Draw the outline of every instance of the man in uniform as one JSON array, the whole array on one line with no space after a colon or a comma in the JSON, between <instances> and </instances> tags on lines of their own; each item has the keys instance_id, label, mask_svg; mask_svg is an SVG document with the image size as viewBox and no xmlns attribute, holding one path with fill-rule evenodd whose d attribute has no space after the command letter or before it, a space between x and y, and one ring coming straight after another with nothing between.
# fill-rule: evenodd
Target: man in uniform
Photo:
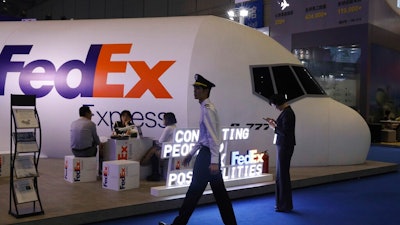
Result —
<instances>
[{"instance_id":1,"label":"man in uniform","mask_svg":"<svg viewBox=\"0 0 400 225\"><path fill-rule=\"evenodd\" d=\"M216 109L209 99L211 88L216 86L214 84L196 73L194 87L194 98L199 100L201 112L200 123L200 131L199 140L188 155L184 158L183 165L186 166L189 164L192 157L197 151L199 151L194 164L192 181L186 194L186 196L180 209L179 214L174 220L172 225L186 225L207 185L209 182L215 198L223 221L225 225L235 225L237 224L231 201L225 187L220 168L220 157L219 153L220 139L220 131L218 117ZM159 222L159 225L168 225L163 222Z\"/></svg>"}]
</instances>

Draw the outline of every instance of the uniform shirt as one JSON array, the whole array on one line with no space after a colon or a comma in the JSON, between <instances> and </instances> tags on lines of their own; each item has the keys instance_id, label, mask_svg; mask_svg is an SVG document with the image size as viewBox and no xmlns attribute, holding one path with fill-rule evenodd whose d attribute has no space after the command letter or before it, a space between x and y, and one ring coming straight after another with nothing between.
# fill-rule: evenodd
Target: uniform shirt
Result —
<instances>
[{"instance_id":1,"label":"uniform shirt","mask_svg":"<svg viewBox=\"0 0 400 225\"><path fill-rule=\"evenodd\" d=\"M176 125L174 124L172 125L166 126L163 131L158 141L160 144L165 142L169 142L172 141L173 137L174 129L175 131Z\"/></svg>"},{"instance_id":2,"label":"uniform shirt","mask_svg":"<svg viewBox=\"0 0 400 225\"><path fill-rule=\"evenodd\" d=\"M211 163L215 164L219 164L219 154L220 136L219 121L216 108L209 99L205 99L200 105L201 113L199 124L200 133L199 135L199 139L195 146L191 149L190 155L192 155L203 146L209 147L211 154Z\"/></svg>"},{"instance_id":3,"label":"uniform shirt","mask_svg":"<svg viewBox=\"0 0 400 225\"><path fill-rule=\"evenodd\" d=\"M80 118L72 122L70 130L70 134L71 148L74 149L85 149L100 144L100 140L97 134L96 127L95 123L88 119L84 117L80 117Z\"/></svg>"}]
</instances>

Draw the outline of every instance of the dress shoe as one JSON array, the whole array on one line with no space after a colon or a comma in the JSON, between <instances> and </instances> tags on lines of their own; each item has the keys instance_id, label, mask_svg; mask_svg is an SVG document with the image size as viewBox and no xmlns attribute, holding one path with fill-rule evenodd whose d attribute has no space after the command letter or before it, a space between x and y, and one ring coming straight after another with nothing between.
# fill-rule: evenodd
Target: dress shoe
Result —
<instances>
[{"instance_id":1,"label":"dress shoe","mask_svg":"<svg viewBox=\"0 0 400 225\"><path fill-rule=\"evenodd\" d=\"M293 210L291 209L283 209L275 208L275 212L286 212L284 213L290 212Z\"/></svg>"},{"instance_id":2,"label":"dress shoe","mask_svg":"<svg viewBox=\"0 0 400 225\"><path fill-rule=\"evenodd\" d=\"M159 225L169 225L167 223L161 221L160 220Z\"/></svg>"}]
</instances>

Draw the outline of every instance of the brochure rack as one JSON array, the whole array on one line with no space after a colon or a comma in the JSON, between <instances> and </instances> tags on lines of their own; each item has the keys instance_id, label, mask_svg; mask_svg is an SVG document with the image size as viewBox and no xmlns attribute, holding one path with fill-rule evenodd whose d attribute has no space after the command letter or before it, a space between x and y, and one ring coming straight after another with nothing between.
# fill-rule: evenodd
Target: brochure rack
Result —
<instances>
[{"instance_id":1,"label":"brochure rack","mask_svg":"<svg viewBox=\"0 0 400 225\"><path fill-rule=\"evenodd\" d=\"M36 107L36 97L33 95L11 95L11 101L10 140L10 187L9 214L19 218L29 216L44 214L38 191L38 165L41 147L41 133L40 122Z\"/></svg>"}]
</instances>

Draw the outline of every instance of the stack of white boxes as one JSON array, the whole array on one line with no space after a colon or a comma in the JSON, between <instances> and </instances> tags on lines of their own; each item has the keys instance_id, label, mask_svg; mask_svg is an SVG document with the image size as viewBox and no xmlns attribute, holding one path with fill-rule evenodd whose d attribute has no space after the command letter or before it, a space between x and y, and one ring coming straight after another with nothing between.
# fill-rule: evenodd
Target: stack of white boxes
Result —
<instances>
[{"instance_id":1,"label":"stack of white boxes","mask_svg":"<svg viewBox=\"0 0 400 225\"><path fill-rule=\"evenodd\" d=\"M96 157L76 157L72 155L69 155L64 157L64 179L69 182L73 183L80 182L87 182L96 181L97 179L97 161Z\"/></svg>"},{"instance_id":2,"label":"stack of white boxes","mask_svg":"<svg viewBox=\"0 0 400 225\"><path fill-rule=\"evenodd\" d=\"M396 130L388 129L382 129L381 132L381 138L382 142L396 142Z\"/></svg>"},{"instance_id":3,"label":"stack of white boxes","mask_svg":"<svg viewBox=\"0 0 400 225\"><path fill-rule=\"evenodd\" d=\"M139 162L135 161L125 160L115 160L111 161L103 161L102 186L104 188L119 191L126 190L139 187L140 177L140 166Z\"/></svg>"},{"instance_id":4,"label":"stack of white boxes","mask_svg":"<svg viewBox=\"0 0 400 225\"><path fill-rule=\"evenodd\" d=\"M10 175L10 156L9 152L0 152L0 177L9 177Z\"/></svg>"}]
</instances>

